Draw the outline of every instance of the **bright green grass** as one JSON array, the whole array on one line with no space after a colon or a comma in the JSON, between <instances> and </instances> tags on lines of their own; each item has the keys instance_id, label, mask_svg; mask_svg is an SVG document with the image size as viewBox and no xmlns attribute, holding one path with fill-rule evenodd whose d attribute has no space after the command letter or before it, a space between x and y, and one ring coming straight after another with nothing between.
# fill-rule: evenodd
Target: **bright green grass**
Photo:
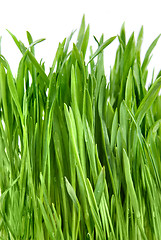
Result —
<instances>
[{"instance_id":1,"label":"bright green grass","mask_svg":"<svg viewBox=\"0 0 161 240\"><path fill-rule=\"evenodd\" d=\"M123 24L120 34L105 41L102 34L100 41L96 40L99 48L93 53L92 48L89 62L85 62L86 51L88 46L89 34L89 26L85 27L85 21L83 17L77 40L69 53L68 49L73 33L59 45L52 65L49 74L45 73L45 64L36 60L34 52L34 45L44 40L43 39L33 42L30 32L26 32L29 44L28 48L11 33L9 32L22 54L16 77L14 78L7 60L0 54L0 187L1 191L0 204L0 239L7 240L11 239L20 240L52 240L83 240L87 239L102 240L135 240L139 239L156 240L161 239L161 130L161 97L159 93L161 86L161 72L151 83L150 88L146 89L149 62L151 58L151 54L160 36L156 38L149 48L143 61L140 56L143 34L143 27L135 41L134 34L126 41L125 28ZM111 69L109 82L105 75L103 53L103 49L114 41L119 42L114 65Z\"/></svg>"}]
</instances>

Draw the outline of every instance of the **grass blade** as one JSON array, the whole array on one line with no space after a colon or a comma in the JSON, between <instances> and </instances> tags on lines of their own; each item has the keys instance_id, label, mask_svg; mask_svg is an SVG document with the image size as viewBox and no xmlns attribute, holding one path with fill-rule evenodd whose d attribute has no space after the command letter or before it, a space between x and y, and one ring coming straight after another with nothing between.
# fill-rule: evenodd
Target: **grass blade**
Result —
<instances>
[{"instance_id":1,"label":"grass blade","mask_svg":"<svg viewBox=\"0 0 161 240\"><path fill-rule=\"evenodd\" d=\"M88 64L99 54L111 43L115 40L116 36L110 38L100 45L93 55L91 57L88 63Z\"/></svg>"}]
</instances>

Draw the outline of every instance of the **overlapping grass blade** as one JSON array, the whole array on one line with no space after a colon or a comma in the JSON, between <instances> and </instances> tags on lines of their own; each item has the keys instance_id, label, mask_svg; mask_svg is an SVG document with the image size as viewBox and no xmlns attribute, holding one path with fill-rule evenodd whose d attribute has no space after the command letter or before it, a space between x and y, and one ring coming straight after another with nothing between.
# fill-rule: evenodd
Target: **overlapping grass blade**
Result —
<instances>
[{"instance_id":1,"label":"overlapping grass blade","mask_svg":"<svg viewBox=\"0 0 161 240\"><path fill-rule=\"evenodd\" d=\"M87 63L89 63L100 53L111 43L113 42L116 37L115 35L114 37L112 37L110 38L100 45L93 55L91 57L89 62Z\"/></svg>"},{"instance_id":2,"label":"overlapping grass blade","mask_svg":"<svg viewBox=\"0 0 161 240\"><path fill-rule=\"evenodd\" d=\"M28 48L12 34L8 31L22 55L18 68L17 74L14 78L9 64L4 57L0 55L0 193L0 239L37 239L48 240L52 239L71 240L94 239L98 240L107 239L115 240L134 239L160 239L161 233L160 229L161 217L160 205L161 197L161 169L160 165L161 153L161 99L160 94L161 78L159 73L157 78L152 80L150 87L146 89L146 83L148 71L148 64L151 58L151 54L159 39L160 35L152 42L142 62L141 55L141 49L143 38L143 26L141 28L136 42L133 32L128 40L126 40L125 23L121 27L114 65L111 69L109 79L106 75L103 50L115 40L116 36L104 41L103 34L99 40L95 39L98 45L96 50L91 50L91 56L86 64L86 55L89 38L89 26L85 26L85 16L83 16L76 43L69 52L69 47L74 31L60 43L48 75L45 71L45 63L36 61L35 45L45 39L33 40L31 34L27 31Z\"/></svg>"}]
</instances>

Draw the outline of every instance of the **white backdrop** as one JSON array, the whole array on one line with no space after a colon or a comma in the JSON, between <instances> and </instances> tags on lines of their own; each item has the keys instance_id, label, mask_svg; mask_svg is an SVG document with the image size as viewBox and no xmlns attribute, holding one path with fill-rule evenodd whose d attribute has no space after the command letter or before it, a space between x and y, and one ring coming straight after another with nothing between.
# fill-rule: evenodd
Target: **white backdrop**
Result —
<instances>
[{"instance_id":1,"label":"white backdrop","mask_svg":"<svg viewBox=\"0 0 161 240\"><path fill-rule=\"evenodd\" d=\"M127 37L129 37L134 30L136 38L142 25L144 26L144 38L142 52L143 57L148 47L151 43L161 32L161 26L160 1L155 0L151 1L137 0L110 0L112 1L104 0L78 0L59 0L55 1L47 0L30 0L26 1L20 0L6 0L1 2L0 7L0 34L2 37L2 53L10 63L12 71L16 74L16 72L21 55L13 41L6 30L9 29L18 39L27 44L26 31L29 31L35 40L42 38L46 38L46 41L36 46L36 55L38 59L42 58L46 63L46 72L48 72L51 65L59 42L61 42L64 38L69 36L72 30L79 29L83 14L85 14L86 24L90 24L90 45L93 45L94 50L97 47L92 36L94 35L99 39L102 33L105 35L104 40L115 35L119 34L122 23L125 22ZM105 67L108 76L109 67L113 65L114 57L118 42L115 40L105 51ZM156 75L161 67L161 38L153 52L153 57L150 66L150 71L154 66ZM75 37L78 35L75 32Z\"/></svg>"}]
</instances>

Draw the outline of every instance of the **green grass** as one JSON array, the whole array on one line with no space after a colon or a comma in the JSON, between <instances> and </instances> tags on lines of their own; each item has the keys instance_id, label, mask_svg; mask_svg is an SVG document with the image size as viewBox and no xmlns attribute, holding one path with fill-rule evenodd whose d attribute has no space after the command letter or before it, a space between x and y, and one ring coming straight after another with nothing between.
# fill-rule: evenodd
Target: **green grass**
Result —
<instances>
[{"instance_id":1,"label":"green grass","mask_svg":"<svg viewBox=\"0 0 161 240\"><path fill-rule=\"evenodd\" d=\"M76 43L70 52L68 49L73 33L59 44L50 72L46 74L44 61L38 62L35 57L35 45L45 39L33 41L31 34L27 31L28 48L12 34L8 31L22 54L16 76L15 78L12 73L9 64L4 56L0 55L0 187L1 191L0 202L0 239L31 240L35 239L46 240L83 240L87 239L102 240L106 239L113 240L140 239L161 240L161 211L160 207L161 197L161 99L159 93L161 86L161 71L155 80L153 77L147 90L148 67L152 52L158 41L160 35L154 40L147 51L143 60L141 58L141 49L143 37L143 26L136 40L133 32L127 41L124 23L119 34L105 41L103 35L97 40L98 48L94 50L90 49L91 54L89 61L85 61L89 38L89 26L85 27L85 20L83 16ZM109 45L114 41L119 41L114 64L110 72L110 76L105 76L103 52L108 54Z\"/></svg>"}]
</instances>

